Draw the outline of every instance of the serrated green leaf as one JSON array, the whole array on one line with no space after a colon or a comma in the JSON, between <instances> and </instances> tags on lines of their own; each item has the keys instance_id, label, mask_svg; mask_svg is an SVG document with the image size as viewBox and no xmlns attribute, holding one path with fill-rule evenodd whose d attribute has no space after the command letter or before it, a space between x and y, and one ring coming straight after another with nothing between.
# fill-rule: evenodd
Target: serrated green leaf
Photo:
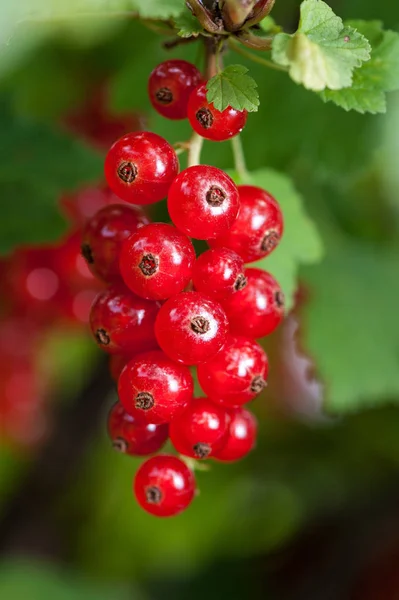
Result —
<instances>
[{"instance_id":1,"label":"serrated green leaf","mask_svg":"<svg viewBox=\"0 0 399 600\"><path fill-rule=\"evenodd\" d=\"M304 0L301 5L301 17L297 32L292 35L282 33L277 35L273 41L272 58L278 64L288 67L291 78L296 82L313 91L321 91L325 89L337 90L351 86L354 69L370 58L370 45L366 38L354 28L345 26L340 18L336 16L330 7L321 0Z\"/></svg>"},{"instance_id":2,"label":"serrated green leaf","mask_svg":"<svg viewBox=\"0 0 399 600\"><path fill-rule=\"evenodd\" d=\"M220 111L224 110L229 106L237 110L246 110L249 112L257 112L259 104L259 97L255 80L247 74L249 70L242 65L231 65L209 80L207 86L207 100L213 103L216 109Z\"/></svg>"},{"instance_id":3,"label":"serrated green leaf","mask_svg":"<svg viewBox=\"0 0 399 600\"><path fill-rule=\"evenodd\" d=\"M198 36L202 29L201 25L198 20L190 11L191 10L186 9L179 15L174 19L174 23L180 37L187 38L194 36Z\"/></svg>"}]
</instances>

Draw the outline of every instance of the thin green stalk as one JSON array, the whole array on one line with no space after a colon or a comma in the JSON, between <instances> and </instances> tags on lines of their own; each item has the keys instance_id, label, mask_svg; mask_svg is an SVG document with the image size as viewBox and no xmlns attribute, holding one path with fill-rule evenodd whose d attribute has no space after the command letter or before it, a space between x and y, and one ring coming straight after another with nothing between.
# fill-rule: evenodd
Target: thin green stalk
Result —
<instances>
[{"instance_id":1,"label":"thin green stalk","mask_svg":"<svg viewBox=\"0 0 399 600\"><path fill-rule=\"evenodd\" d=\"M285 72L289 70L286 67L279 65L269 60L259 56L251 52L244 49L240 44L230 37L229 40L229 44L232 50L236 52L244 57L249 59L257 63L272 69Z\"/></svg>"},{"instance_id":2,"label":"thin green stalk","mask_svg":"<svg viewBox=\"0 0 399 600\"><path fill-rule=\"evenodd\" d=\"M200 157L204 138L195 132L193 132L191 139L190 137L189 146L187 164L188 167L193 166L200 164Z\"/></svg>"},{"instance_id":3,"label":"thin green stalk","mask_svg":"<svg viewBox=\"0 0 399 600\"><path fill-rule=\"evenodd\" d=\"M231 141L233 153L234 157L235 169L240 178L241 182L245 182L249 180L249 173L246 164L245 157L240 136L236 135L238 136L233 137Z\"/></svg>"}]
</instances>

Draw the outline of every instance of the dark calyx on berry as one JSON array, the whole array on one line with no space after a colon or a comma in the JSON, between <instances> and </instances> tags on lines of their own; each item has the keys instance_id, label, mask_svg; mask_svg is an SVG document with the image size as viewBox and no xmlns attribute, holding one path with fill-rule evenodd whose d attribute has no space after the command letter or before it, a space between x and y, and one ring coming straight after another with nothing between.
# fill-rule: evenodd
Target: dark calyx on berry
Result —
<instances>
[{"instance_id":1,"label":"dark calyx on berry","mask_svg":"<svg viewBox=\"0 0 399 600\"><path fill-rule=\"evenodd\" d=\"M213 207L217 207L221 206L226 198L226 194L223 190L216 186L211 186L206 194L206 199L207 203Z\"/></svg>"},{"instance_id":2,"label":"dark calyx on berry","mask_svg":"<svg viewBox=\"0 0 399 600\"><path fill-rule=\"evenodd\" d=\"M139 262L139 267L142 272L145 276L151 276L157 272L158 268L158 258L152 254L148 253L142 257L140 264Z\"/></svg>"},{"instance_id":3,"label":"dark calyx on berry","mask_svg":"<svg viewBox=\"0 0 399 600\"><path fill-rule=\"evenodd\" d=\"M165 105L170 104L173 100L173 96L172 92L169 88L165 87L163 87L158 90L155 94L156 98L160 103Z\"/></svg>"},{"instance_id":4,"label":"dark calyx on berry","mask_svg":"<svg viewBox=\"0 0 399 600\"><path fill-rule=\"evenodd\" d=\"M193 446L193 450L196 457L203 459L208 457L211 451L211 447L208 444L204 443L198 443Z\"/></svg>"},{"instance_id":5,"label":"dark calyx on berry","mask_svg":"<svg viewBox=\"0 0 399 600\"><path fill-rule=\"evenodd\" d=\"M209 129L213 124L213 116L210 110L206 108L202 108L197 111L196 116L197 120L204 129Z\"/></svg>"},{"instance_id":6,"label":"dark calyx on berry","mask_svg":"<svg viewBox=\"0 0 399 600\"><path fill-rule=\"evenodd\" d=\"M281 291L277 291L274 296L275 300L276 303L278 307L283 307L284 305L285 300L284 295Z\"/></svg>"},{"instance_id":7,"label":"dark calyx on berry","mask_svg":"<svg viewBox=\"0 0 399 600\"><path fill-rule=\"evenodd\" d=\"M267 386L266 381L261 376L257 376L252 380L251 387L251 392L258 394L259 393Z\"/></svg>"},{"instance_id":8,"label":"dark calyx on berry","mask_svg":"<svg viewBox=\"0 0 399 600\"><path fill-rule=\"evenodd\" d=\"M120 179L126 183L130 184L135 180L138 172L137 167L132 162L128 162L124 161L118 166L117 173Z\"/></svg>"},{"instance_id":9,"label":"dark calyx on berry","mask_svg":"<svg viewBox=\"0 0 399 600\"><path fill-rule=\"evenodd\" d=\"M140 392L136 397L135 403L135 407L142 410L149 410L153 407L155 402L153 397L150 393L146 392Z\"/></svg>"},{"instance_id":10,"label":"dark calyx on berry","mask_svg":"<svg viewBox=\"0 0 399 600\"><path fill-rule=\"evenodd\" d=\"M237 291L244 289L247 284L247 279L243 273L239 274L236 280L234 285L234 289Z\"/></svg>"},{"instance_id":11,"label":"dark calyx on berry","mask_svg":"<svg viewBox=\"0 0 399 600\"><path fill-rule=\"evenodd\" d=\"M150 504L158 504L161 502L162 498L162 493L160 489L156 486L151 486L146 489L145 493L147 502Z\"/></svg>"},{"instance_id":12,"label":"dark calyx on berry","mask_svg":"<svg viewBox=\"0 0 399 600\"><path fill-rule=\"evenodd\" d=\"M278 244L280 239L280 235L274 230L269 230L265 235L262 241L261 246L261 250L265 252L271 252Z\"/></svg>"},{"instance_id":13,"label":"dark calyx on berry","mask_svg":"<svg viewBox=\"0 0 399 600\"><path fill-rule=\"evenodd\" d=\"M95 336L96 339L99 344L104 345L106 346L110 344L110 337L106 330L102 328L101 328L96 331Z\"/></svg>"},{"instance_id":14,"label":"dark calyx on berry","mask_svg":"<svg viewBox=\"0 0 399 600\"><path fill-rule=\"evenodd\" d=\"M85 243L83 243L81 247L81 252L83 257L84 257L88 264L93 264L94 260L92 250L89 244Z\"/></svg>"},{"instance_id":15,"label":"dark calyx on berry","mask_svg":"<svg viewBox=\"0 0 399 600\"><path fill-rule=\"evenodd\" d=\"M205 318L201 316L197 316L192 319L190 325L192 330L196 333L201 335L206 333L210 330L210 325L209 321Z\"/></svg>"},{"instance_id":16,"label":"dark calyx on berry","mask_svg":"<svg viewBox=\"0 0 399 600\"><path fill-rule=\"evenodd\" d=\"M118 452L122 453L126 453L127 451L128 446L127 442L123 439L119 437L115 439L112 444L114 449Z\"/></svg>"}]
</instances>

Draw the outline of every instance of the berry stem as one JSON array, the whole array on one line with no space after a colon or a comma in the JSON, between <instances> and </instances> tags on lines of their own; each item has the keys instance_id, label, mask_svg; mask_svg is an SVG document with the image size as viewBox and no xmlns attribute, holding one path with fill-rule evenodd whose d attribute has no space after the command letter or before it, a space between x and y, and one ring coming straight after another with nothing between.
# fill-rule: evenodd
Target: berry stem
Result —
<instances>
[{"instance_id":1,"label":"berry stem","mask_svg":"<svg viewBox=\"0 0 399 600\"><path fill-rule=\"evenodd\" d=\"M232 148L234 157L235 167L236 171L239 176L241 183L248 182L250 179L249 173L247 169L243 148L241 140L241 137L237 135L231 139Z\"/></svg>"},{"instance_id":2,"label":"berry stem","mask_svg":"<svg viewBox=\"0 0 399 600\"><path fill-rule=\"evenodd\" d=\"M187 165L189 167L194 166L200 164L200 157L203 144L204 138L195 132L193 132L189 142Z\"/></svg>"},{"instance_id":3,"label":"berry stem","mask_svg":"<svg viewBox=\"0 0 399 600\"><path fill-rule=\"evenodd\" d=\"M254 62L275 70L282 71L286 72L288 69L269 60L259 56L243 48L241 44L232 37L229 37L229 44L232 50Z\"/></svg>"}]
</instances>

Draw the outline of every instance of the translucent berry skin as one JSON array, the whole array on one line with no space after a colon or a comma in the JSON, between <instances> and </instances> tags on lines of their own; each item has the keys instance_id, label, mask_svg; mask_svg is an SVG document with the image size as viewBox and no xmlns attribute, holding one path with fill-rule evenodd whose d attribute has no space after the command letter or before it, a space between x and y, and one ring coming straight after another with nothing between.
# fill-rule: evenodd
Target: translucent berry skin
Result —
<instances>
[{"instance_id":1,"label":"translucent berry skin","mask_svg":"<svg viewBox=\"0 0 399 600\"><path fill-rule=\"evenodd\" d=\"M218 451L214 454L214 458L220 461L231 462L239 460L245 457L255 446L257 433L257 422L256 418L252 413L245 409L240 407L240 408L231 409L229 412L231 418L227 440L222 449Z\"/></svg>"},{"instance_id":2,"label":"translucent berry skin","mask_svg":"<svg viewBox=\"0 0 399 600\"><path fill-rule=\"evenodd\" d=\"M261 338L272 333L284 318L284 296L278 282L268 273L256 268L247 268L245 272L247 283L246 287L229 298L221 301L229 321L231 334L249 336L255 338Z\"/></svg>"},{"instance_id":3,"label":"translucent berry skin","mask_svg":"<svg viewBox=\"0 0 399 600\"><path fill-rule=\"evenodd\" d=\"M133 358L139 354L143 354L141 350L135 354L128 355L120 354L114 354L110 355L109 360L109 371L112 379L117 383L119 379L121 373L123 369ZM151 350L160 350L155 340L154 341Z\"/></svg>"},{"instance_id":4,"label":"translucent berry skin","mask_svg":"<svg viewBox=\"0 0 399 600\"><path fill-rule=\"evenodd\" d=\"M100 347L105 351L111 354L133 354L153 348L156 341L154 334L154 324L159 308L159 303L142 299L136 296L122 284L113 286L102 292L95 299L90 312L90 326L95 339Z\"/></svg>"},{"instance_id":5,"label":"translucent berry skin","mask_svg":"<svg viewBox=\"0 0 399 600\"><path fill-rule=\"evenodd\" d=\"M219 247L227 247L239 254L246 263L256 261L268 255L277 247L283 234L283 216L278 202L266 191L254 186L239 186L240 208L237 218L229 231L216 239L210 241L210 246L214 248Z\"/></svg>"},{"instance_id":6,"label":"translucent berry skin","mask_svg":"<svg viewBox=\"0 0 399 600\"><path fill-rule=\"evenodd\" d=\"M159 312L155 324L155 335L161 349L173 360L190 365L195 365L207 360L221 348L225 341L228 330L228 322L225 314L220 304L207 296L198 292L183 292L168 300L164 303Z\"/></svg>"},{"instance_id":7,"label":"translucent berry skin","mask_svg":"<svg viewBox=\"0 0 399 600\"><path fill-rule=\"evenodd\" d=\"M244 262L240 256L234 252L226 248L215 248L205 252L198 257L194 265L192 276L194 287L197 291L209 294L215 299L220 300L229 297L236 292L244 288L246 284L246 279L244 273Z\"/></svg>"},{"instance_id":8,"label":"translucent berry skin","mask_svg":"<svg viewBox=\"0 0 399 600\"><path fill-rule=\"evenodd\" d=\"M108 418L108 434L116 451L134 456L143 456L152 454L158 452L165 443L168 437L169 429L167 424L146 424L138 423L135 418L127 413L121 404L117 401L111 409Z\"/></svg>"},{"instance_id":9,"label":"translucent berry skin","mask_svg":"<svg viewBox=\"0 0 399 600\"><path fill-rule=\"evenodd\" d=\"M247 114L246 110L240 111L228 106L224 111L220 111L215 108L213 104L208 102L206 98L206 83L201 83L191 94L189 100L187 114L191 127L200 135L205 138L214 141L222 141L227 140L240 133L246 124Z\"/></svg>"},{"instance_id":10,"label":"translucent berry skin","mask_svg":"<svg viewBox=\"0 0 399 600\"><path fill-rule=\"evenodd\" d=\"M193 64L183 60L167 60L160 64L154 69L150 75L148 85L148 90L150 101L157 112L168 119L177 120L183 119L187 117L188 102L191 92L198 86L202 79L201 73Z\"/></svg>"},{"instance_id":11,"label":"translucent berry skin","mask_svg":"<svg viewBox=\"0 0 399 600\"><path fill-rule=\"evenodd\" d=\"M120 271L126 285L135 293L144 298L156 300L166 299L183 290L191 279L192 271L195 260L195 251L189 238L171 225L160 223L155 223L144 226L123 243L120 256Z\"/></svg>"},{"instance_id":12,"label":"translucent berry skin","mask_svg":"<svg viewBox=\"0 0 399 600\"><path fill-rule=\"evenodd\" d=\"M137 471L134 481L134 494L139 505L146 511L154 516L165 517L177 515L187 508L193 500L196 490L194 475L187 465L179 458L171 455L161 454L146 460Z\"/></svg>"},{"instance_id":13,"label":"translucent berry skin","mask_svg":"<svg viewBox=\"0 0 399 600\"><path fill-rule=\"evenodd\" d=\"M119 264L119 256L123 241L140 228L149 223L149 219L140 208L126 204L115 204L104 207L93 216L87 223L83 232L81 251L92 274L98 278L108 283L112 283L120 279Z\"/></svg>"},{"instance_id":14,"label":"translucent berry skin","mask_svg":"<svg viewBox=\"0 0 399 600\"><path fill-rule=\"evenodd\" d=\"M222 449L227 440L230 422L230 416L227 409L214 403L207 398L196 398L189 405L183 413L171 422L170 427L170 438L172 443L178 452L187 456L198 459L204 459L213 456L215 452Z\"/></svg>"},{"instance_id":15,"label":"translucent berry skin","mask_svg":"<svg viewBox=\"0 0 399 600\"><path fill-rule=\"evenodd\" d=\"M157 424L169 422L184 410L193 396L193 381L190 371L186 366L173 362L162 351L154 351L139 355L130 361L121 372L118 383L118 392L119 398L126 411L142 423L153 423Z\"/></svg>"},{"instance_id":16,"label":"translucent berry skin","mask_svg":"<svg viewBox=\"0 0 399 600\"><path fill-rule=\"evenodd\" d=\"M156 134L149 132L138 132L127 134L115 142L111 147L105 159L105 174L108 184L114 193L122 199L133 204L145 205L159 201L166 196L171 183L177 174L179 166L176 154L171 145L164 139Z\"/></svg>"},{"instance_id":17,"label":"translucent berry skin","mask_svg":"<svg viewBox=\"0 0 399 600\"><path fill-rule=\"evenodd\" d=\"M257 342L247 337L229 335L223 347L212 359L199 365L197 370L199 383L205 394L215 402L230 406L239 406L252 400L265 388L268 374L268 362L267 355Z\"/></svg>"},{"instance_id":18,"label":"translucent berry skin","mask_svg":"<svg viewBox=\"0 0 399 600\"><path fill-rule=\"evenodd\" d=\"M198 165L187 168L177 176L170 188L168 196L168 209L170 217L176 227L186 234L196 239L206 240L217 237L227 232L233 224L239 211L239 196L237 188L232 179L222 170L212 166Z\"/></svg>"}]
</instances>

